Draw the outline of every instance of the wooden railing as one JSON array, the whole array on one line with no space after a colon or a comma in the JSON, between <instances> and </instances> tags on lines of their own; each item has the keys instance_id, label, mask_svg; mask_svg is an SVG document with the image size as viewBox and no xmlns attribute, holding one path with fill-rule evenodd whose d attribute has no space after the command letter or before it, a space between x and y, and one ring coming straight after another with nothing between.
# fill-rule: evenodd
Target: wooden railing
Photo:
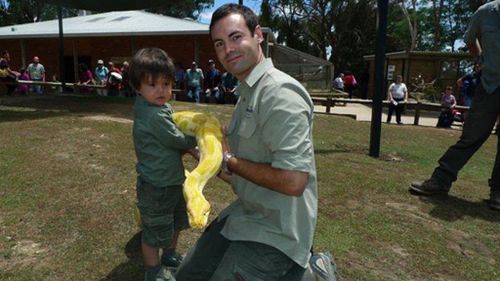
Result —
<instances>
[{"instance_id":1,"label":"wooden railing","mask_svg":"<svg viewBox=\"0 0 500 281\"><path fill-rule=\"evenodd\" d=\"M347 103L354 103L367 105L371 107L373 105L373 101L368 99L355 99L343 98L335 97L338 95L318 94L312 94L311 96L313 101L315 105L325 106L325 112L331 114L332 107L339 106L343 106ZM428 111L439 112L447 108L440 104L434 103L413 101L409 101L405 103L405 109L415 110L414 117L414 125L419 125L419 121L422 111ZM455 108L461 110L459 111L465 112L469 110L469 107L465 106L458 106L458 104ZM390 101L384 100L382 104L384 107L388 107Z\"/></svg>"}]
</instances>

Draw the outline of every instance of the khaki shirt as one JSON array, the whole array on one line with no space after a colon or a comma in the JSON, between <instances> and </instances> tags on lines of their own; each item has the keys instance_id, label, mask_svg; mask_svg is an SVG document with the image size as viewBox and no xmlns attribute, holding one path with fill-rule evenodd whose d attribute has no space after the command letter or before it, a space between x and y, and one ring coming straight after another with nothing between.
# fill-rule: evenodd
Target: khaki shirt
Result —
<instances>
[{"instance_id":1,"label":"khaki shirt","mask_svg":"<svg viewBox=\"0 0 500 281\"><path fill-rule=\"evenodd\" d=\"M173 108L168 104L160 107L147 102L142 96L138 95L135 102L134 109L133 139L137 158L136 171L142 179L151 184L158 187L162 187L176 185L183 185L185 178L184 168L182 160L182 155L183 151L196 146L196 139L185 135L177 129L172 119Z\"/></svg>"},{"instance_id":2,"label":"khaki shirt","mask_svg":"<svg viewBox=\"0 0 500 281\"><path fill-rule=\"evenodd\" d=\"M239 198L220 214L220 218L228 217L222 233L229 240L255 241L276 247L304 268L309 260L317 217L317 191L316 172L312 136L313 104L307 92L299 82L273 67L271 59L267 59L254 68L251 73L240 85L238 89L240 97L228 129L228 139L231 150L237 157L259 163L267 163L276 168L307 172L309 175L307 187L300 197L289 196L255 184L234 174L232 178L232 186Z\"/></svg>"},{"instance_id":3,"label":"khaki shirt","mask_svg":"<svg viewBox=\"0 0 500 281\"><path fill-rule=\"evenodd\" d=\"M487 93L493 93L500 85L500 4L500 0L496 0L483 5L475 12L471 19L467 30L465 34L465 44L473 44L477 38L478 39L482 48L481 61L481 81L483 86Z\"/></svg>"}]
</instances>

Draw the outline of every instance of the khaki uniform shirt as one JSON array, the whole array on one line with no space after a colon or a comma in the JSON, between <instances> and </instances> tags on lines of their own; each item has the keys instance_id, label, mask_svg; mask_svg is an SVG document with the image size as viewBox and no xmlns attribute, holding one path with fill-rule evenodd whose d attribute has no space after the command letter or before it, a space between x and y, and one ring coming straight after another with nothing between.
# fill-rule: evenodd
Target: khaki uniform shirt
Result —
<instances>
[{"instance_id":1,"label":"khaki uniform shirt","mask_svg":"<svg viewBox=\"0 0 500 281\"><path fill-rule=\"evenodd\" d=\"M260 242L277 248L301 266L305 267L309 259L317 217L317 191L316 172L312 136L313 104L307 92L299 82L273 67L271 59L267 59L254 68L250 75L241 83L238 89L240 97L228 129L228 139L231 150L237 157L259 163L268 163L273 167L288 170L307 172L309 174L307 187L300 197L289 196L255 184L234 174L232 178L232 186L239 198L221 213L220 218L228 217L222 233L228 240L238 240Z\"/></svg>"},{"instance_id":2,"label":"khaki uniform shirt","mask_svg":"<svg viewBox=\"0 0 500 281\"><path fill-rule=\"evenodd\" d=\"M182 155L183 151L196 146L196 139L185 135L177 129L172 119L173 108L168 104L160 107L147 102L142 96L138 95L134 107L134 114L133 135L135 150L137 158L136 170L140 177L147 182L155 186L160 187L176 185L183 185L185 178L184 168L182 160Z\"/></svg>"},{"instance_id":3,"label":"khaki uniform shirt","mask_svg":"<svg viewBox=\"0 0 500 281\"><path fill-rule=\"evenodd\" d=\"M482 48L481 63L481 81L483 86L487 93L493 93L500 85L500 4L500 0L496 0L483 5L475 12L471 19L467 30L465 34L465 44L473 44L477 38L478 39Z\"/></svg>"}]
</instances>

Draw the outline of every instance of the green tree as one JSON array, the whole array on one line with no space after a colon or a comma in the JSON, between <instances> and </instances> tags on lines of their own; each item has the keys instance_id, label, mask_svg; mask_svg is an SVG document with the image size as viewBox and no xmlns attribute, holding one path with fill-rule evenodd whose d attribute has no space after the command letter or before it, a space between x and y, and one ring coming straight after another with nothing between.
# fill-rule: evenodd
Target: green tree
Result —
<instances>
[{"instance_id":1,"label":"green tree","mask_svg":"<svg viewBox=\"0 0 500 281\"><path fill-rule=\"evenodd\" d=\"M387 36L388 40L388 51L411 50L416 50L418 42L417 40L419 31L419 18L417 15L418 0L397 0L390 3L388 18Z\"/></svg>"},{"instance_id":2,"label":"green tree","mask_svg":"<svg viewBox=\"0 0 500 281\"><path fill-rule=\"evenodd\" d=\"M268 23L277 36L277 41L291 47L325 59L331 49L330 61L334 62L336 69L359 69L363 64L362 56L373 49L375 36L375 15L374 10L375 0L360 1L352 0L311 0L307 1L287 0L264 0L261 9L262 13L261 18L262 22Z\"/></svg>"},{"instance_id":3,"label":"green tree","mask_svg":"<svg viewBox=\"0 0 500 281\"><path fill-rule=\"evenodd\" d=\"M147 9L148 12L157 13L179 18L184 18L188 17L193 19L197 19L201 11L214 5L214 0L184 0L182 1L165 1L164 5L153 8Z\"/></svg>"},{"instance_id":4,"label":"green tree","mask_svg":"<svg viewBox=\"0 0 500 281\"><path fill-rule=\"evenodd\" d=\"M49 20L57 18L57 3L65 1L48 0L0 0L0 26L10 25ZM190 17L195 19L202 10L213 5L213 0L192 0L176 1L170 0L168 1L163 1L161 5L148 9L148 11L181 18ZM63 5L63 17L72 17L77 15L79 10L76 8L68 8ZM90 0L85 4L98 9L93 11L96 13L102 12L99 8L99 1Z\"/></svg>"},{"instance_id":5,"label":"green tree","mask_svg":"<svg viewBox=\"0 0 500 281\"><path fill-rule=\"evenodd\" d=\"M53 19L57 17L57 6L48 3L48 1L38 0L39 1L31 0L1 0L0 3L1 14L0 21L0 26L36 22ZM64 16L75 16L77 13L77 9L64 9Z\"/></svg>"},{"instance_id":6,"label":"green tree","mask_svg":"<svg viewBox=\"0 0 500 281\"><path fill-rule=\"evenodd\" d=\"M472 6L474 3L457 0L449 0L445 8L443 16L443 20L441 22L441 27L443 31L443 41L446 45L451 46L451 51L455 51L455 43L458 39L462 38L467 28L470 19L473 13L476 9L475 6Z\"/></svg>"}]
</instances>

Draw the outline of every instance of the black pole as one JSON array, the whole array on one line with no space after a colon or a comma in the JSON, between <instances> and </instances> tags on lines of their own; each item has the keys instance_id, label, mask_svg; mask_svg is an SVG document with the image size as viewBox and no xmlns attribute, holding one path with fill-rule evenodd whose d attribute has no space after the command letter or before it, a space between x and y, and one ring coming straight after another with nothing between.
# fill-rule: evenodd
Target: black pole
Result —
<instances>
[{"instance_id":1,"label":"black pole","mask_svg":"<svg viewBox=\"0 0 500 281\"><path fill-rule=\"evenodd\" d=\"M62 89L64 93L65 85L65 74L64 53L64 44L63 39L64 41L63 32L62 9L62 5L58 5L58 13L59 33L59 65L60 75L59 73L60 78L59 79L62 84Z\"/></svg>"},{"instance_id":2,"label":"black pole","mask_svg":"<svg viewBox=\"0 0 500 281\"><path fill-rule=\"evenodd\" d=\"M382 108L382 102L385 90L384 75L385 56L386 44L387 22L388 0L378 0L378 24L376 42L375 67L375 94L373 98L372 117L371 125L370 148L369 155L373 157L379 157L380 151L381 126Z\"/></svg>"},{"instance_id":3,"label":"black pole","mask_svg":"<svg viewBox=\"0 0 500 281\"><path fill-rule=\"evenodd\" d=\"M238 3L239 5L243 5L243 0L239 0Z\"/></svg>"}]
</instances>

